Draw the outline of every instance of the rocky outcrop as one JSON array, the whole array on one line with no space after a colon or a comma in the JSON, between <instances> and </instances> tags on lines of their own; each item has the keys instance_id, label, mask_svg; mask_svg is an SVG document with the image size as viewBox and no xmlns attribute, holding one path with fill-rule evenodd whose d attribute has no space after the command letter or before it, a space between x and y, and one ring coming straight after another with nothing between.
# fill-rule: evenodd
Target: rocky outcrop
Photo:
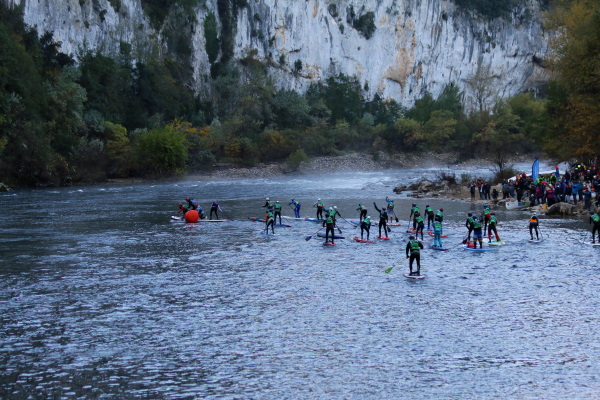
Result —
<instances>
[{"instance_id":1,"label":"rocky outcrop","mask_svg":"<svg viewBox=\"0 0 600 400\"><path fill-rule=\"evenodd\" d=\"M208 88L211 65L207 52L203 21L210 15L216 16L218 27L231 29L233 59L246 59L250 57L267 65L270 75L278 87L302 91L312 83L341 73L358 78L369 96L378 94L384 98L393 98L406 107L427 92L437 96L447 83L454 82L463 90L465 104L470 108L478 106L478 98L484 102L507 97L526 90L535 90L547 80L541 61L547 54L548 35L542 28L539 4L531 0L508 18L489 21L459 8L449 0L366 0L317 0L297 1L255 0L233 13L223 13L218 6L226 1L208 0L199 3L191 17L167 19L158 31L144 12L140 0L2 0L14 4L23 4L25 22L41 31L53 31L56 39L62 42L62 51L75 55L80 48L99 49L108 53L118 54L122 43L131 44L133 59L143 59L145 54L162 54L185 37L191 50L190 62L193 72L192 84L199 93ZM484 80L490 86L489 96L477 89ZM372 26L356 25L357 18L366 15L373 18L364 20ZM233 15L234 21L223 21L220 16ZM220 52L216 61L224 55Z\"/></svg>"}]
</instances>

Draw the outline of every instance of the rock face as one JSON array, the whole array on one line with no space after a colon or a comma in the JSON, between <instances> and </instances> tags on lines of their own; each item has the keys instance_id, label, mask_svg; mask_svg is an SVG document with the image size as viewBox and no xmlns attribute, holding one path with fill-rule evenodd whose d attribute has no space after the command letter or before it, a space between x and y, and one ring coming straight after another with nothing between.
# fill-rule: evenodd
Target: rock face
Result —
<instances>
[{"instance_id":1,"label":"rock face","mask_svg":"<svg viewBox=\"0 0 600 400\"><path fill-rule=\"evenodd\" d=\"M358 77L369 96L378 94L384 98L392 98L407 107L428 91L436 97L448 82L454 82L463 90L467 107L471 108L527 90L534 90L546 81L546 73L539 63L547 54L548 35L542 28L538 3L533 0L506 19L487 20L460 9L450 0L313 0L299 1L253 0L233 14L233 59L242 59L250 56L269 65L269 73L278 87L302 92L314 81L323 80L340 73ZM194 9L193 18L163 24L156 32L138 0L1 0L13 4L23 3L25 22L41 31L53 31L56 39L62 42L62 51L73 54L82 47L118 54L120 42L130 43L138 59L149 52L164 53L174 41L170 40L174 30L185 31L192 53L189 61L194 72L192 85L199 91L206 89L211 65L207 53L203 21L209 15L214 15L220 28L224 26L223 9L224 0L206 0ZM487 93L475 88L482 82L493 87Z\"/></svg>"}]
</instances>

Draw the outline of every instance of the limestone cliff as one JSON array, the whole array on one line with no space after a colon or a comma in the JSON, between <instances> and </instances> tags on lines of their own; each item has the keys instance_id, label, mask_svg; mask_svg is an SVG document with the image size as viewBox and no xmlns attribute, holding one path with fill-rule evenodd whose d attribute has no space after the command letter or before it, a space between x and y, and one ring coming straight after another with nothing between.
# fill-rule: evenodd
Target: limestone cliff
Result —
<instances>
[{"instance_id":1,"label":"limestone cliff","mask_svg":"<svg viewBox=\"0 0 600 400\"><path fill-rule=\"evenodd\" d=\"M224 9L225 0L201 0L190 16L173 9L158 30L144 11L140 0L2 0L15 4L23 3L25 22L41 31L53 31L56 39L62 42L62 51L73 54L83 47L117 54L122 42L132 44L134 57L143 58L144 54L165 54L178 43L173 38L184 39L190 51L186 60L193 71L192 85L198 90L204 89L210 75L211 63L207 54L204 21L207 16L215 16L221 39L225 39L224 29L228 29L232 40L228 45L233 59L242 59L250 56L268 64L270 73L278 87L304 91L313 80L322 80L339 73L357 76L371 97L377 92L383 97L392 97L406 107L427 91L436 96L448 82L456 82L465 92L465 103L470 107L497 97L506 97L527 90L535 90L546 81L546 74L540 63L547 53L548 35L542 28L539 5L533 0L520 10L515 10L509 18L491 21L456 7L453 2L444 0L253 0L237 10ZM490 84L493 90L484 94L477 90L478 80ZM216 61L225 54L222 45Z\"/></svg>"}]
</instances>

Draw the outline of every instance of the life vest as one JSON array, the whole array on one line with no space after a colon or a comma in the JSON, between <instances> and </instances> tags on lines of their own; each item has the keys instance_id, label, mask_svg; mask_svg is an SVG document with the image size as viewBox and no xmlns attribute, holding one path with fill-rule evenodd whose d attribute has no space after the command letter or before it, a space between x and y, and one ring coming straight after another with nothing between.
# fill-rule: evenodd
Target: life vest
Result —
<instances>
[{"instance_id":1,"label":"life vest","mask_svg":"<svg viewBox=\"0 0 600 400\"><path fill-rule=\"evenodd\" d=\"M432 216L434 212L432 208L431 207L427 207L425 210L428 215Z\"/></svg>"},{"instance_id":2,"label":"life vest","mask_svg":"<svg viewBox=\"0 0 600 400\"><path fill-rule=\"evenodd\" d=\"M281 208L281 204L275 204L274 208L276 212L280 212Z\"/></svg>"},{"instance_id":3,"label":"life vest","mask_svg":"<svg viewBox=\"0 0 600 400\"><path fill-rule=\"evenodd\" d=\"M329 211L329 216L334 219L335 219L335 217L337 214L337 210L333 209Z\"/></svg>"},{"instance_id":4,"label":"life vest","mask_svg":"<svg viewBox=\"0 0 600 400\"><path fill-rule=\"evenodd\" d=\"M420 216L419 216L415 219L417 222L418 223L423 223L424 219Z\"/></svg>"},{"instance_id":5,"label":"life vest","mask_svg":"<svg viewBox=\"0 0 600 400\"><path fill-rule=\"evenodd\" d=\"M268 212L265 217L265 218L267 221L268 222L273 219L273 214L272 212Z\"/></svg>"},{"instance_id":6,"label":"life vest","mask_svg":"<svg viewBox=\"0 0 600 400\"><path fill-rule=\"evenodd\" d=\"M416 240L411 240L410 243L410 249L411 253L418 253L420 250L420 246L418 241Z\"/></svg>"},{"instance_id":7,"label":"life vest","mask_svg":"<svg viewBox=\"0 0 600 400\"><path fill-rule=\"evenodd\" d=\"M393 200L392 202L388 202L388 203L387 207L391 209L395 208L394 207L394 205Z\"/></svg>"},{"instance_id":8,"label":"life vest","mask_svg":"<svg viewBox=\"0 0 600 400\"><path fill-rule=\"evenodd\" d=\"M436 231L440 231L442 230L442 226L441 222L437 221L436 220L433 224L434 230Z\"/></svg>"},{"instance_id":9,"label":"life vest","mask_svg":"<svg viewBox=\"0 0 600 400\"><path fill-rule=\"evenodd\" d=\"M474 222L474 221L473 217L468 217L467 219L467 223L472 226Z\"/></svg>"},{"instance_id":10,"label":"life vest","mask_svg":"<svg viewBox=\"0 0 600 400\"><path fill-rule=\"evenodd\" d=\"M420 212L419 208L415 206L415 208L414 206L411 210L411 212L414 214L419 214Z\"/></svg>"},{"instance_id":11,"label":"life vest","mask_svg":"<svg viewBox=\"0 0 600 400\"><path fill-rule=\"evenodd\" d=\"M326 223L329 224L334 224L334 220L332 216L330 215L328 215L326 219Z\"/></svg>"},{"instance_id":12,"label":"life vest","mask_svg":"<svg viewBox=\"0 0 600 400\"><path fill-rule=\"evenodd\" d=\"M531 217L529 221L531 223L538 223L538 221L537 217Z\"/></svg>"},{"instance_id":13,"label":"life vest","mask_svg":"<svg viewBox=\"0 0 600 400\"><path fill-rule=\"evenodd\" d=\"M497 218L494 216L492 216L489 221L489 225L491 226L495 226L497 223Z\"/></svg>"},{"instance_id":14,"label":"life vest","mask_svg":"<svg viewBox=\"0 0 600 400\"><path fill-rule=\"evenodd\" d=\"M600 222L600 216L599 216L596 214L595 214L591 216L593 222L596 224Z\"/></svg>"},{"instance_id":15,"label":"life vest","mask_svg":"<svg viewBox=\"0 0 600 400\"><path fill-rule=\"evenodd\" d=\"M441 220L443 218L443 214L442 212L438 210L435 215L436 219Z\"/></svg>"},{"instance_id":16,"label":"life vest","mask_svg":"<svg viewBox=\"0 0 600 400\"><path fill-rule=\"evenodd\" d=\"M475 230L481 229L481 225L482 226L480 221L478 220L474 220L473 227L474 231Z\"/></svg>"},{"instance_id":17,"label":"life vest","mask_svg":"<svg viewBox=\"0 0 600 400\"><path fill-rule=\"evenodd\" d=\"M322 208L323 207L323 203L321 202L317 202L316 205L318 208Z\"/></svg>"},{"instance_id":18,"label":"life vest","mask_svg":"<svg viewBox=\"0 0 600 400\"><path fill-rule=\"evenodd\" d=\"M364 218L362 222L367 226L370 226L371 224L371 222L369 218Z\"/></svg>"},{"instance_id":19,"label":"life vest","mask_svg":"<svg viewBox=\"0 0 600 400\"><path fill-rule=\"evenodd\" d=\"M388 215L385 209L382 209L380 212L380 219L387 220L388 216Z\"/></svg>"}]
</instances>

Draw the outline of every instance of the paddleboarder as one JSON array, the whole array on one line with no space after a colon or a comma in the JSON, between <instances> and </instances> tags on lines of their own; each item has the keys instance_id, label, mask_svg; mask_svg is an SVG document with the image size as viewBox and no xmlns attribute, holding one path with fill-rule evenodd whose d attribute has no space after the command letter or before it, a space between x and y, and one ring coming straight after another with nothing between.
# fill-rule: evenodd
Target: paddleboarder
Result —
<instances>
[{"instance_id":1,"label":"paddleboarder","mask_svg":"<svg viewBox=\"0 0 600 400\"><path fill-rule=\"evenodd\" d=\"M375 208L379 213L380 218L379 225L379 238L383 237L381 233L382 228L382 226L385 234L385 237L388 238L387 225L388 216L387 212L385 208L379 209L376 204L375 201L373 204Z\"/></svg>"},{"instance_id":2,"label":"paddleboarder","mask_svg":"<svg viewBox=\"0 0 600 400\"><path fill-rule=\"evenodd\" d=\"M360 222L362 222L365 217L366 219L367 215L367 207L359 203L358 208L355 210L360 212L359 219Z\"/></svg>"},{"instance_id":3,"label":"paddleboarder","mask_svg":"<svg viewBox=\"0 0 600 400\"><path fill-rule=\"evenodd\" d=\"M423 245L420 241L416 240L415 236L411 235L408 242L406 246L406 257L410 256L409 263L409 275L412 276L414 275L419 276L420 274L420 249L423 249ZM413 274L413 263L415 259L417 266L417 271Z\"/></svg>"},{"instance_id":4,"label":"paddleboarder","mask_svg":"<svg viewBox=\"0 0 600 400\"><path fill-rule=\"evenodd\" d=\"M276 201L274 205L274 219L276 223L277 221L277 217L279 217L279 222L280 226L282 224L281 217L281 206L280 201Z\"/></svg>"},{"instance_id":5,"label":"paddleboarder","mask_svg":"<svg viewBox=\"0 0 600 400\"><path fill-rule=\"evenodd\" d=\"M334 238L335 232L334 234L335 221L332 215L328 212L325 216L325 220L323 222L323 227L326 227L325 242L326 243L330 242L329 241L328 236L329 238L329 233L331 233L331 243L334 244Z\"/></svg>"},{"instance_id":6,"label":"paddleboarder","mask_svg":"<svg viewBox=\"0 0 600 400\"><path fill-rule=\"evenodd\" d=\"M433 224L434 235L434 239L433 246L436 247L442 248L443 246L441 238L442 234L442 223L439 221L434 221Z\"/></svg>"},{"instance_id":7,"label":"paddleboarder","mask_svg":"<svg viewBox=\"0 0 600 400\"><path fill-rule=\"evenodd\" d=\"M600 217L596 212L592 211L590 211L590 224L592 224L592 243L596 243L595 239L596 233L597 231L598 233L598 240L600 243Z\"/></svg>"},{"instance_id":8,"label":"paddleboarder","mask_svg":"<svg viewBox=\"0 0 600 400\"><path fill-rule=\"evenodd\" d=\"M473 230L473 226L474 222L473 215L471 212L469 212L465 224L468 230L468 234L466 243L468 243L470 242L471 234Z\"/></svg>"},{"instance_id":9,"label":"paddleboarder","mask_svg":"<svg viewBox=\"0 0 600 400\"><path fill-rule=\"evenodd\" d=\"M423 217L419 215L416 219L417 225L415 233L415 235L418 239L418 237L420 231L421 239L422 240L423 240L424 228L424 221Z\"/></svg>"},{"instance_id":10,"label":"paddleboarder","mask_svg":"<svg viewBox=\"0 0 600 400\"><path fill-rule=\"evenodd\" d=\"M492 233L493 230L497 242L500 242L501 240L497 231L497 218L494 212L492 212L489 220L488 237L488 243L492 242L491 241Z\"/></svg>"},{"instance_id":11,"label":"paddleboarder","mask_svg":"<svg viewBox=\"0 0 600 400\"><path fill-rule=\"evenodd\" d=\"M369 215L362 220L360 225L361 227L361 240L364 239L363 236L363 232L367 231L366 232L367 236L367 240L369 240L370 231L371 223L371 218Z\"/></svg>"},{"instance_id":12,"label":"paddleboarder","mask_svg":"<svg viewBox=\"0 0 600 400\"><path fill-rule=\"evenodd\" d=\"M266 199L265 205L261 206L267 209L265 210L272 213L274 210L274 203L269 200L271 199L267 198Z\"/></svg>"},{"instance_id":13,"label":"paddleboarder","mask_svg":"<svg viewBox=\"0 0 600 400\"><path fill-rule=\"evenodd\" d=\"M212 219L213 212L214 212L216 217L215 219L219 219L218 212L219 211L223 212L218 203L217 200L214 200L211 206L210 212L209 215L209 219Z\"/></svg>"},{"instance_id":14,"label":"paddleboarder","mask_svg":"<svg viewBox=\"0 0 600 400\"><path fill-rule=\"evenodd\" d=\"M482 237L482 223L477 216L478 215L474 215L473 218L474 222L473 223L473 236L474 248L477 248L477 242L479 242L480 248L483 248Z\"/></svg>"},{"instance_id":15,"label":"paddleboarder","mask_svg":"<svg viewBox=\"0 0 600 400\"><path fill-rule=\"evenodd\" d=\"M484 235L487 231L487 229L491 216L491 211L488 204L486 202L483 206L484 227L484 231L483 229Z\"/></svg>"},{"instance_id":16,"label":"paddleboarder","mask_svg":"<svg viewBox=\"0 0 600 400\"><path fill-rule=\"evenodd\" d=\"M300 209L301 207L300 202L296 201L295 199L291 199L291 202L287 204L289 205L293 205L294 206L293 211L294 209L295 218L300 218Z\"/></svg>"},{"instance_id":17,"label":"paddleboarder","mask_svg":"<svg viewBox=\"0 0 600 400\"><path fill-rule=\"evenodd\" d=\"M535 230L536 235L536 239L539 240L539 232L538 228L539 222L538 218L536 214L534 214L530 217L529 224L530 240L534 240L533 235L533 230Z\"/></svg>"},{"instance_id":18,"label":"paddleboarder","mask_svg":"<svg viewBox=\"0 0 600 400\"><path fill-rule=\"evenodd\" d=\"M319 198L315 204L312 206L317 208L316 217L318 219L323 219L323 210L324 206L323 203L320 198Z\"/></svg>"},{"instance_id":19,"label":"paddleboarder","mask_svg":"<svg viewBox=\"0 0 600 400\"><path fill-rule=\"evenodd\" d=\"M425 211L427 218L427 219L428 230L430 230L432 225L434 221L434 210L428 205L426 205Z\"/></svg>"},{"instance_id":20,"label":"paddleboarder","mask_svg":"<svg viewBox=\"0 0 600 400\"><path fill-rule=\"evenodd\" d=\"M265 233L268 234L269 226L271 226L272 233L274 236L274 215L272 211L267 211L267 212L265 216L265 222L266 224Z\"/></svg>"},{"instance_id":21,"label":"paddleboarder","mask_svg":"<svg viewBox=\"0 0 600 400\"><path fill-rule=\"evenodd\" d=\"M414 203L412 205L411 212L409 217L409 221L412 217L413 223L413 230L416 230L416 226L417 224L416 219L419 215L420 217L420 211L418 206Z\"/></svg>"},{"instance_id":22,"label":"paddleboarder","mask_svg":"<svg viewBox=\"0 0 600 400\"><path fill-rule=\"evenodd\" d=\"M389 216L389 219L390 223L393 222L393 218L395 217L394 205L394 201L390 199L386 196L387 208L387 212Z\"/></svg>"}]
</instances>

